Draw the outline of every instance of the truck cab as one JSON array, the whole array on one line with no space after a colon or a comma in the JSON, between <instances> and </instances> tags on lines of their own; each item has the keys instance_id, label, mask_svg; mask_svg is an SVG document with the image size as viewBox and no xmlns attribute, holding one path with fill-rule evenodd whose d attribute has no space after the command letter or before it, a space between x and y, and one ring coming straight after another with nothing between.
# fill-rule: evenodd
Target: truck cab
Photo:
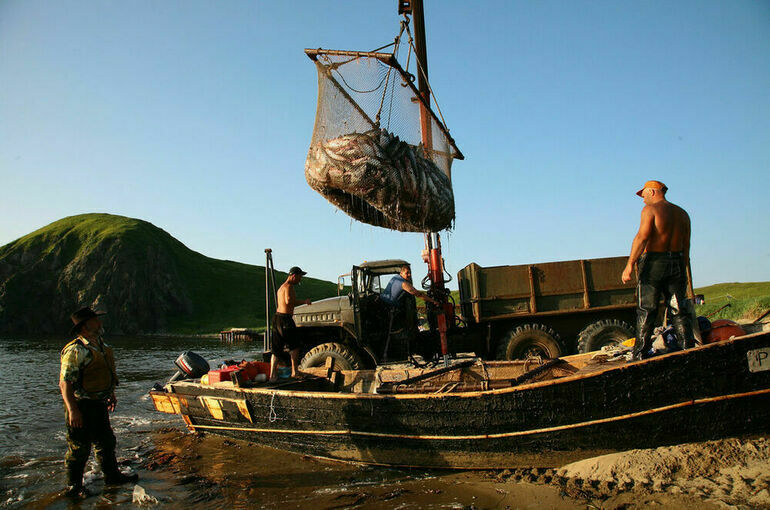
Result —
<instances>
[{"instance_id":1,"label":"truck cab","mask_svg":"<svg viewBox=\"0 0 770 510\"><path fill-rule=\"evenodd\" d=\"M304 348L299 368L322 366L328 357L334 358L337 366L343 369L358 369L371 367L390 361L406 359L410 353L416 349L426 335L419 331L415 297L405 292L395 307L387 303L380 296L390 280L399 273L403 266L411 266L408 262L398 259L365 262L352 268L349 287L344 285L342 276L338 288L341 295L317 301L309 305L297 306L294 311L294 319Z\"/></svg>"}]
</instances>

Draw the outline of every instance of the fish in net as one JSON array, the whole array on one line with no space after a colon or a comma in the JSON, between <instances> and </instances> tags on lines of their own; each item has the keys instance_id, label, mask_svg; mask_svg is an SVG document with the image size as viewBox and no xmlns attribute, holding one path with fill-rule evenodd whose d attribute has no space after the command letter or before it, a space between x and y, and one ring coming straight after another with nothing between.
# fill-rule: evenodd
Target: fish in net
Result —
<instances>
[{"instance_id":1,"label":"fish in net","mask_svg":"<svg viewBox=\"0 0 770 510\"><path fill-rule=\"evenodd\" d=\"M414 86L415 77L401 67L394 54L320 49L305 49L306 54L314 61L318 72L318 98L314 130L305 166L305 176L309 185L335 206L356 220L384 228L407 232L435 232L452 227L455 215L451 176L452 160L463 158L443 122L431 109L429 103Z\"/></svg>"},{"instance_id":2,"label":"fish in net","mask_svg":"<svg viewBox=\"0 0 770 510\"><path fill-rule=\"evenodd\" d=\"M305 165L305 176L309 185L333 204L355 219L370 224L404 232L439 231L451 227L455 217L453 192L450 180L421 150L406 143L384 129L374 129L361 133L352 133L328 140L319 140L311 145Z\"/></svg>"}]
</instances>

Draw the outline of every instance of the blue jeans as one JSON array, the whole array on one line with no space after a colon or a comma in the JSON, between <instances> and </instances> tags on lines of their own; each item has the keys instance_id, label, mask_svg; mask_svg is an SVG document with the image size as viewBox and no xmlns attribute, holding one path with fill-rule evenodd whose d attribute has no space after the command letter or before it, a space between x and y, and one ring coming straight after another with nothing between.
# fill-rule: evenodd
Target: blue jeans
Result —
<instances>
[{"instance_id":1,"label":"blue jeans","mask_svg":"<svg viewBox=\"0 0 770 510\"><path fill-rule=\"evenodd\" d=\"M637 339L634 346L634 359L640 359L652 348L652 335L655 325L660 297L663 296L680 347L684 349L694 347L694 337L691 319L691 303L686 294L687 272L682 252L652 252L643 254L639 261L638 299L637 320Z\"/></svg>"}]
</instances>

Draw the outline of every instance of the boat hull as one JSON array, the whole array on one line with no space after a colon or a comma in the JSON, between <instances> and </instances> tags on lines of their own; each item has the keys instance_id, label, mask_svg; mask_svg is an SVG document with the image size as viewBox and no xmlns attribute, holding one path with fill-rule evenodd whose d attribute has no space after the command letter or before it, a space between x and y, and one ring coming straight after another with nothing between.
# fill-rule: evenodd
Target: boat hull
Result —
<instances>
[{"instance_id":1,"label":"boat hull","mask_svg":"<svg viewBox=\"0 0 770 510\"><path fill-rule=\"evenodd\" d=\"M151 392L156 403L182 415L189 428L245 440L301 454L344 461L384 465L443 468L470 468L549 467L608 452L763 433L770 429L770 361L753 359L770 352L770 334L762 333L635 363L621 364L566 377L497 390L444 394L406 394L388 395L299 391L259 388L219 388L188 382L171 384L171 393Z\"/></svg>"}]
</instances>

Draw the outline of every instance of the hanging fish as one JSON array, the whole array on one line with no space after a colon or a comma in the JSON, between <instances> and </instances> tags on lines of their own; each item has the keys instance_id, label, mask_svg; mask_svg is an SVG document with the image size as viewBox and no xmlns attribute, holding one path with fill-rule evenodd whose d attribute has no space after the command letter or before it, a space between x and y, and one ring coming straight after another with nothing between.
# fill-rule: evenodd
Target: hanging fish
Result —
<instances>
[{"instance_id":1,"label":"hanging fish","mask_svg":"<svg viewBox=\"0 0 770 510\"><path fill-rule=\"evenodd\" d=\"M308 184L333 204L357 220L380 227L407 232L436 232L451 227L455 217L453 192L450 180L421 150L404 142L384 129L375 129L362 133L352 133L325 141L318 141L311 145L305 165L305 174Z\"/></svg>"}]
</instances>

